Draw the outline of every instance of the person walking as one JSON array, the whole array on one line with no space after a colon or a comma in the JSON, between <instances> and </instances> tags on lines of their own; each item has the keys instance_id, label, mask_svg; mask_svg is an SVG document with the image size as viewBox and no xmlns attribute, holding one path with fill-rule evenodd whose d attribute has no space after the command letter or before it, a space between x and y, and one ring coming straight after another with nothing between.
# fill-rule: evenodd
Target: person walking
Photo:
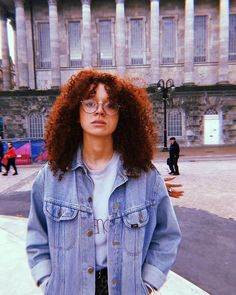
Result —
<instances>
[{"instance_id":1,"label":"person walking","mask_svg":"<svg viewBox=\"0 0 236 295\"><path fill-rule=\"evenodd\" d=\"M39 173L34 182L31 195L31 206L28 222L26 250L30 267L37 286L41 287L44 293L50 295L79 295L83 294L94 295L106 295L125 294L143 295L150 294L161 287L165 281L168 272L175 261L181 237L179 226L164 181L152 163L156 138L156 134L152 118L152 109L146 90L139 88L128 81L117 76L92 70L83 70L71 77L56 100L47 123L45 137L48 154L48 162Z\"/></svg>"},{"instance_id":2,"label":"person walking","mask_svg":"<svg viewBox=\"0 0 236 295\"><path fill-rule=\"evenodd\" d=\"M4 150L2 141L2 137L0 135L0 172L2 172L2 162L4 154Z\"/></svg>"},{"instance_id":3,"label":"person walking","mask_svg":"<svg viewBox=\"0 0 236 295\"><path fill-rule=\"evenodd\" d=\"M7 163L5 167L7 171L2 174L3 176L7 176L11 166L12 166L13 170L12 176L13 175L18 175L16 164L16 151L11 142L8 142L8 150L4 156L4 157L7 161Z\"/></svg>"},{"instance_id":4,"label":"person walking","mask_svg":"<svg viewBox=\"0 0 236 295\"><path fill-rule=\"evenodd\" d=\"M170 173L168 174L179 175L178 161L179 157L180 150L179 145L177 142L175 137L171 137L170 140L169 155L169 159L168 164L170 169Z\"/></svg>"}]
</instances>

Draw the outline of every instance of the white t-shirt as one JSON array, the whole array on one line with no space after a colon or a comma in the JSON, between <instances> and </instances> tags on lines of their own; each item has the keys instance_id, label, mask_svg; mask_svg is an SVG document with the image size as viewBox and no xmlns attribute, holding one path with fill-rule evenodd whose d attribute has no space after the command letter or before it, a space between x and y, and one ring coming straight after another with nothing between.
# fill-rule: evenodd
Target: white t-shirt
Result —
<instances>
[{"instance_id":1,"label":"white t-shirt","mask_svg":"<svg viewBox=\"0 0 236 295\"><path fill-rule=\"evenodd\" d=\"M96 267L98 270L107 267L107 233L109 224L108 215L108 204L109 198L112 192L113 187L117 173L119 161L119 155L116 153L114 153L112 158L106 166L106 167L101 170L92 170L87 167L90 175L94 183L93 200L93 204L95 228L95 232L96 258Z\"/></svg>"}]
</instances>

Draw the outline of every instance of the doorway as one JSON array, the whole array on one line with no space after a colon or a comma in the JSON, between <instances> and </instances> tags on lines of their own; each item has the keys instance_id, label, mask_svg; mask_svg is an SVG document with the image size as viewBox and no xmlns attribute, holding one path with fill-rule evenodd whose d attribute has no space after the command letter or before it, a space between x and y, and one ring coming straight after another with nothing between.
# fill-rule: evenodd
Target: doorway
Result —
<instances>
[{"instance_id":1,"label":"doorway","mask_svg":"<svg viewBox=\"0 0 236 295\"><path fill-rule=\"evenodd\" d=\"M220 119L218 114L210 114L208 115L204 115L204 144L207 145L215 145L220 144Z\"/></svg>"}]
</instances>

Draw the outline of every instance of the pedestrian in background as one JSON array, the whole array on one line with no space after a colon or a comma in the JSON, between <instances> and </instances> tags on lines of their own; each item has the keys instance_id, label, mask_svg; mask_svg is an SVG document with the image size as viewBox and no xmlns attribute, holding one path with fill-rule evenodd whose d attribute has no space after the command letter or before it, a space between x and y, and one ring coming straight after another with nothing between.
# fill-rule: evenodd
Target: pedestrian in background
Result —
<instances>
[{"instance_id":1,"label":"pedestrian in background","mask_svg":"<svg viewBox=\"0 0 236 295\"><path fill-rule=\"evenodd\" d=\"M2 172L2 162L4 154L4 150L2 141L2 137L0 135L0 172Z\"/></svg>"},{"instance_id":2,"label":"pedestrian in background","mask_svg":"<svg viewBox=\"0 0 236 295\"><path fill-rule=\"evenodd\" d=\"M168 164L170 169L170 173L168 174L179 175L178 161L179 157L180 150L179 145L177 142L175 137L171 137L170 140L169 155L169 159L167 160L167 164Z\"/></svg>"},{"instance_id":3,"label":"pedestrian in background","mask_svg":"<svg viewBox=\"0 0 236 295\"><path fill-rule=\"evenodd\" d=\"M27 252L32 273L37 284L44 290L45 294L56 295L75 295L86 294L91 295L122 294L146 295L161 287L165 280L168 272L175 260L181 237L176 217L164 181L152 163L156 141L156 135L152 118L152 109L146 91L117 76L92 70L83 70L71 78L57 99L52 109L46 129L46 145L48 152L48 162L38 175L33 185L27 237Z\"/></svg>"},{"instance_id":4,"label":"pedestrian in background","mask_svg":"<svg viewBox=\"0 0 236 295\"><path fill-rule=\"evenodd\" d=\"M11 142L8 142L8 150L4 156L4 159L6 159L7 163L5 166L6 170L7 171L2 174L3 176L7 176L11 166L13 168L13 172L12 175L16 175L18 174L16 164L16 151Z\"/></svg>"}]
</instances>

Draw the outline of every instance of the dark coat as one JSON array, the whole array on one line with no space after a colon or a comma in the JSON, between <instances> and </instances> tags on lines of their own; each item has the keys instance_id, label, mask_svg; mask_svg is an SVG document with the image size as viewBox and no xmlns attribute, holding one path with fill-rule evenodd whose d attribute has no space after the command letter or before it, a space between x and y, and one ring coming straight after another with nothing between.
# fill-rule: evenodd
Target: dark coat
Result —
<instances>
[{"instance_id":1,"label":"dark coat","mask_svg":"<svg viewBox=\"0 0 236 295\"><path fill-rule=\"evenodd\" d=\"M176 141L174 143L170 145L169 152L170 158L175 157L179 157L180 150L179 145Z\"/></svg>"},{"instance_id":2,"label":"dark coat","mask_svg":"<svg viewBox=\"0 0 236 295\"><path fill-rule=\"evenodd\" d=\"M0 143L0 158L3 159L4 152L3 148L3 144L1 140Z\"/></svg>"}]
</instances>

